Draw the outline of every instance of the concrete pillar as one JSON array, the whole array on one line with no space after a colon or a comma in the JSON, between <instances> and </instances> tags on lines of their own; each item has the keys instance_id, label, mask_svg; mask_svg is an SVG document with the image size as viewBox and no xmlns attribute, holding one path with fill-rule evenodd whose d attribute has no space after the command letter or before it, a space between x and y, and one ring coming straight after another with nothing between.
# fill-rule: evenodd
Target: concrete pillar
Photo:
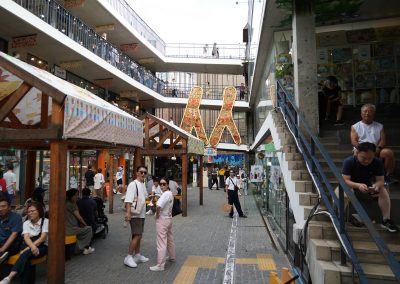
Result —
<instances>
[{"instance_id":1,"label":"concrete pillar","mask_svg":"<svg viewBox=\"0 0 400 284\"><path fill-rule=\"evenodd\" d=\"M295 100L296 104L305 117L310 126L317 135L319 131L318 114L318 101L317 78L316 42L315 30L314 9L313 0L293 0L293 20L292 24L293 34L293 39L292 54L294 66L294 78Z\"/></svg>"}]
</instances>

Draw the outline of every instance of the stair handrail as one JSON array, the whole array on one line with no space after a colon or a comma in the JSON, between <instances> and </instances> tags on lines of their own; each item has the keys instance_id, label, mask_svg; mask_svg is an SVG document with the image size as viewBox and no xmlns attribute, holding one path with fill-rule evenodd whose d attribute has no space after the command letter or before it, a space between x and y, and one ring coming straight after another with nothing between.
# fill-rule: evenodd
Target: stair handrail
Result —
<instances>
[{"instance_id":1,"label":"stair handrail","mask_svg":"<svg viewBox=\"0 0 400 284\"><path fill-rule=\"evenodd\" d=\"M400 265L386 243L375 228L368 215L356 197L352 190L348 187L329 154L318 138L312 130L304 116L292 99L292 95L288 93L282 85L280 81L277 81L277 104L296 143L306 163L307 168L318 191L319 196L323 201L326 207L342 247L341 252L341 262L343 266L346 262L346 255L349 257L359 277L361 283L369 283L345 230L344 195L346 194L352 205L367 228L370 235L392 271L396 279L400 282ZM339 184L339 199L336 195L318 159L315 154L315 150L318 150L329 166L329 170L333 173ZM334 203L338 205L338 215L336 212L323 188L324 183ZM310 144L302 131L306 131L306 134L310 140ZM310 154L308 158L306 151Z\"/></svg>"}]
</instances>

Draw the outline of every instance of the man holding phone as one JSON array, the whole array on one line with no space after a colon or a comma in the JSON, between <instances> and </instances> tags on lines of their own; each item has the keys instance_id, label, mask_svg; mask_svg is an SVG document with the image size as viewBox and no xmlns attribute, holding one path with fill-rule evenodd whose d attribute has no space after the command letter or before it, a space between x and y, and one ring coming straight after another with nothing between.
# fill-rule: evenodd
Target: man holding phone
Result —
<instances>
[{"instance_id":1,"label":"man holding phone","mask_svg":"<svg viewBox=\"0 0 400 284\"><path fill-rule=\"evenodd\" d=\"M390 209L391 203L388 191L384 186L384 167L382 162L379 158L375 157L376 147L373 143L367 142L359 144L356 151L356 154L345 159L343 164L342 175L347 185L352 188L357 198L366 200L371 199L378 199L378 204L382 214L383 219L380 227L387 229L390 232L397 232L398 228L390 218Z\"/></svg>"}]
</instances>

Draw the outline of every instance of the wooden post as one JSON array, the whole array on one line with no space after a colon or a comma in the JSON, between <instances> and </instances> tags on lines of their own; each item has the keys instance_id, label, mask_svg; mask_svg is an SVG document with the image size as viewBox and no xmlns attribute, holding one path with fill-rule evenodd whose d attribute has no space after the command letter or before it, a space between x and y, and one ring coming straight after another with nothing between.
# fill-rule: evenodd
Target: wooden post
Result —
<instances>
[{"instance_id":1,"label":"wooden post","mask_svg":"<svg viewBox=\"0 0 400 284\"><path fill-rule=\"evenodd\" d=\"M182 160L182 216L185 217L187 216L187 188L188 176L187 178L188 172L188 156L186 152L185 154L183 154L181 158ZM182 147L183 149L187 150L187 140L183 140L182 143Z\"/></svg>"},{"instance_id":2,"label":"wooden post","mask_svg":"<svg viewBox=\"0 0 400 284\"><path fill-rule=\"evenodd\" d=\"M25 187L24 185L25 191L25 200L32 197L34 189L35 189L35 182L36 162L36 151L27 151L27 157L25 175Z\"/></svg>"},{"instance_id":3,"label":"wooden post","mask_svg":"<svg viewBox=\"0 0 400 284\"><path fill-rule=\"evenodd\" d=\"M118 162L118 167L121 166L123 166L123 180L122 189L122 193L125 193L126 189L126 175L127 173L126 162L125 158L120 156Z\"/></svg>"},{"instance_id":4,"label":"wooden post","mask_svg":"<svg viewBox=\"0 0 400 284\"><path fill-rule=\"evenodd\" d=\"M134 167L133 171L134 171L133 179L135 179L137 178L136 173L137 175L137 170L136 172L137 167L141 166L142 164L142 158L140 148L135 148L134 155Z\"/></svg>"},{"instance_id":5,"label":"wooden post","mask_svg":"<svg viewBox=\"0 0 400 284\"><path fill-rule=\"evenodd\" d=\"M66 190L67 155L67 142L63 140L51 141L50 148L51 153L50 162L50 181L49 204L49 232L48 237L49 241L48 258L47 265L48 263L48 273L47 282L51 284L64 283L65 269L65 212ZM62 105L53 100L52 107L52 116L51 120L53 125L62 126L63 122L63 109Z\"/></svg>"},{"instance_id":6,"label":"wooden post","mask_svg":"<svg viewBox=\"0 0 400 284\"><path fill-rule=\"evenodd\" d=\"M200 161L200 165L199 182L199 195L200 193L199 200L199 204L202 205L203 205L203 156L199 155L201 156L198 156Z\"/></svg>"},{"instance_id":7,"label":"wooden post","mask_svg":"<svg viewBox=\"0 0 400 284\"><path fill-rule=\"evenodd\" d=\"M114 182L113 177L114 179L114 155L111 153L109 153L109 186L110 186L108 198L109 202L109 213L112 214L113 214L113 201L114 191L113 193Z\"/></svg>"}]
</instances>

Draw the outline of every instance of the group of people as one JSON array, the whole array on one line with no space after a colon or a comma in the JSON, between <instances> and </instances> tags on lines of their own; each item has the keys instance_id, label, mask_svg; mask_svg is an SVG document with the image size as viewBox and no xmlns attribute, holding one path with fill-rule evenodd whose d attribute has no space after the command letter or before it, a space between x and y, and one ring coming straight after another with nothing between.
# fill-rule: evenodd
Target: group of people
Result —
<instances>
[{"instance_id":1,"label":"group of people","mask_svg":"<svg viewBox=\"0 0 400 284\"><path fill-rule=\"evenodd\" d=\"M8 199L10 204L15 204L15 198L18 191L17 184L16 174L13 172L14 168L13 164L8 162L7 167L7 171L4 173L1 169L0 172L0 192Z\"/></svg>"},{"instance_id":2,"label":"group of people","mask_svg":"<svg viewBox=\"0 0 400 284\"><path fill-rule=\"evenodd\" d=\"M147 167L143 166L139 166L136 170L136 179L129 184L124 201L126 210L125 217L125 221L130 224L132 238L128 248L128 253L124 260L125 265L132 268L137 267L138 263L146 263L150 259L141 254L140 245L144 230L146 209L145 201L149 195L146 188L145 181L147 173ZM169 187L170 183L168 178L165 177L153 180L153 185L155 188L160 187L161 193L157 200L155 213L157 237L156 236L157 252L157 264L150 267L150 271L163 271L167 261L174 262L176 258L175 246L173 238L172 227L172 212L174 197Z\"/></svg>"},{"instance_id":3,"label":"group of people","mask_svg":"<svg viewBox=\"0 0 400 284\"><path fill-rule=\"evenodd\" d=\"M212 49L211 54L213 58L219 58L219 48L217 47L217 43L214 43ZM206 44L203 48L203 57L207 57L208 55L208 44Z\"/></svg>"},{"instance_id":4,"label":"group of people","mask_svg":"<svg viewBox=\"0 0 400 284\"><path fill-rule=\"evenodd\" d=\"M390 218L391 202L387 185L397 181L393 178L395 167L395 157L393 151L386 147L386 139L383 125L374 121L376 110L374 104L364 104L361 109L361 121L358 122L351 126L351 142L353 146L354 155L350 156L344 160L342 172L343 177L346 183L353 191L356 197L360 200L377 200L381 211L382 217L381 226L391 232L397 232L398 228ZM353 224L360 226L363 224L357 220L352 220ZM347 197L345 201L347 207L348 202Z\"/></svg>"}]
</instances>

